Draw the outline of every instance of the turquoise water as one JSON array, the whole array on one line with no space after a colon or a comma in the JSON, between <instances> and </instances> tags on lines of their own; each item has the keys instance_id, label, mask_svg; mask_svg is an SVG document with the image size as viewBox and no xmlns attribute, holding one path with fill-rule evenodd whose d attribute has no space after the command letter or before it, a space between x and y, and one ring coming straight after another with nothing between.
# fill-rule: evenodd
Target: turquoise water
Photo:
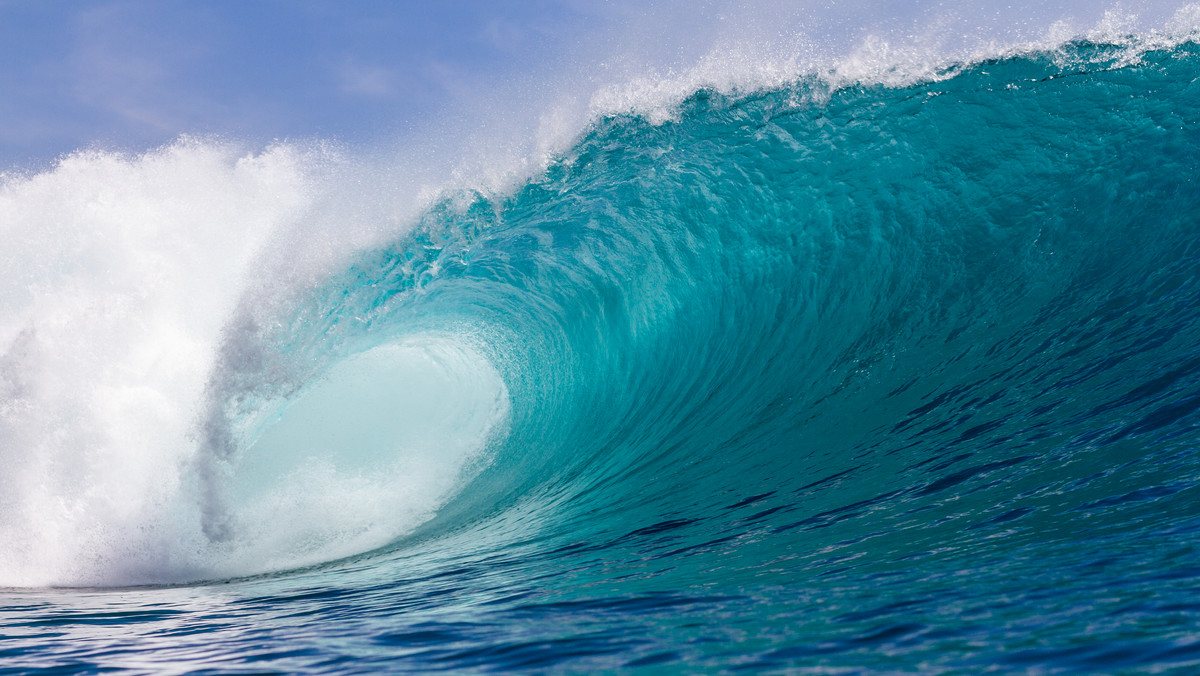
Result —
<instances>
[{"instance_id":1,"label":"turquoise water","mask_svg":"<svg viewBox=\"0 0 1200 676\"><path fill-rule=\"evenodd\" d=\"M1097 671L1195 669L1200 662L1200 430L1200 84L1200 46L1190 42L1159 47L1074 42L1053 50L950 66L917 83L831 86L816 76L762 92L695 91L666 122L631 115L603 117L545 170L507 194L451 193L420 214L414 227L363 252L268 312L244 301L222 336L191 463L205 544L239 563L206 567L179 555L124 560L112 550L91 560L120 590L63 584L5 591L0 608L0 667L146 671L611 670L640 665L665 670Z\"/></svg>"}]
</instances>

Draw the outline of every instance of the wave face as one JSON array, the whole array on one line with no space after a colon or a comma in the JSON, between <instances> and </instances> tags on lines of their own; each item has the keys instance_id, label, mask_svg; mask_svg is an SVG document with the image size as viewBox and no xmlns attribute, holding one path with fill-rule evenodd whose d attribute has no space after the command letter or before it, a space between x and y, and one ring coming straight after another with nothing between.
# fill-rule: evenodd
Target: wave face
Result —
<instances>
[{"instance_id":1,"label":"wave face","mask_svg":"<svg viewBox=\"0 0 1200 676\"><path fill-rule=\"evenodd\" d=\"M29 476L59 477L1 503L7 538L27 548L2 558L11 586L233 580L108 591L11 591L1 612L9 637L0 661L143 668L159 659L198 668L350 669L753 668L1104 670L1195 665L1198 627L1200 426L1200 47L1193 42L1149 48L1076 41L1056 49L948 67L920 83L831 86L819 76L757 92L695 91L666 121L625 114L603 118L542 174L502 197L465 191L439 200L403 232L270 304L249 293L198 316L235 318L197 331L213 356L174 378L200 423L162 423L179 438L61 439L35 435L80 406L102 421L92 398L30 399L29 363L57 373L73 367L27 357L56 325L18 334L1 363L5 457ZM38 467L35 450L61 463L69 449L168 444L185 450L120 481ZM103 496L75 502L68 478L149 495L122 512ZM56 542L54 566L30 550ZM62 409L34 411L21 401L53 401ZM243 169L290 167L288 156Z\"/></svg>"}]
</instances>

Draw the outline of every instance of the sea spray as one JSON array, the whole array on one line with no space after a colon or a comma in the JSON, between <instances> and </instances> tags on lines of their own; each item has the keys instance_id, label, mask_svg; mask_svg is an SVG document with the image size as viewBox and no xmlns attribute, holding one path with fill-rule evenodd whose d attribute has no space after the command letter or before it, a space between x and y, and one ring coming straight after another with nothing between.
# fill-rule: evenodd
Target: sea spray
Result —
<instances>
[{"instance_id":1,"label":"sea spray","mask_svg":"<svg viewBox=\"0 0 1200 676\"><path fill-rule=\"evenodd\" d=\"M383 545L426 517L503 415L503 386L462 349L434 358L417 347L379 348L397 358L378 365L404 397L422 397L421 388L475 379L484 402L448 404L463 420L431 426L425 433L463 434L470 438L442 443L453 455L413 467L417 456L395 460L409 465L364 477L358 468L311 470L323 476L324 489L287 484L310 458L303 454L265 479L254 502L229 503L234 467L245 453L221 428L225 401L308 391L299 377L322 383L328 367L264 353L255 341L258 323L275 321L278 306L374 229L341 227L334 242L305 236L314 216L338 206L324 194L339 166L338 158L318 149L280 146L253 155L221 142L186 140L138 157L95 151L68 156L50 173L9 179L0 198L5 241L0 364L0 449L6 469L1 480L5 547L0 556L0 577L5 585L120 584L190 580L273 570L337 558ZM286 490L337 502L367 490L390 494L361 509L326 510L328 520L285 526ZM413 448L411 429L407 451L432 453L428 439ZM457 392L423 393L444 404ZM249 386L237 378L248 370L259 380ZM260 529L269 524L272 537L266 551ZM431 358L443 368L432 372L421 364ZM407 443L400 437L389 448L397 454ZM482 423L465 423L481 407ZM346 222L362 214L342 208ZM310 454L340 450L309 448ZM353 535L357 546L340 543Z\"/></svg>"},{"instance_id":2,"label":"sea spray","mask_svg":"<svg viewBox=\"0 0 1200 676\"><path fill-rule=\"evenodd\" d=\"M5 276L0 308L4 401L0 423L0 450L6 470L0 478L4 500L2 571L6 585L112 580L106 566L137 569L116 574L132 581L186 564L162 543L193 534L186 507L178 503L184 466L195 449L191 436L217 344L253 261L272 230L307 208L309 188L296 152L282 146L257 155L242 155L231 147L196 141L184 141L140 157L87 151L64 158L51 173L7 179L0 197L0 227L5 244L0 254Z\"/></svg>"}]
</instances>

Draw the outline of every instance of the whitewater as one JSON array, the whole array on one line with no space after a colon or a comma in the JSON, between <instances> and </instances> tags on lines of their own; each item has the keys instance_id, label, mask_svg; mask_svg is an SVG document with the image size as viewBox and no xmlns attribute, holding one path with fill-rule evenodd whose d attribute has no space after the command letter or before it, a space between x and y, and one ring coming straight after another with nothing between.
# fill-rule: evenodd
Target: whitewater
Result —
<instances>
[{"instance_id":1,"label":"whitewater","mask_svg":"<svg viewBox=\"0 0 1200 676\"><path fill-rule=\"evenodd\" d=\"M451 670L880 671L1190 671L1200 664L1200 185L1200 7L1185 6L1163 25L1128 32L1117 18L1086 32L1051 25L1045 38L940 52L869 40L834 60L711 54L687 69L626 80L541 115L537 139L503 161L437 171L323 142L279 142L254 150L227 139L186 137L140 154L81 149L45 169L5 173L0 194L0 671L266 672Z\"/></svg>"}]
</instances>

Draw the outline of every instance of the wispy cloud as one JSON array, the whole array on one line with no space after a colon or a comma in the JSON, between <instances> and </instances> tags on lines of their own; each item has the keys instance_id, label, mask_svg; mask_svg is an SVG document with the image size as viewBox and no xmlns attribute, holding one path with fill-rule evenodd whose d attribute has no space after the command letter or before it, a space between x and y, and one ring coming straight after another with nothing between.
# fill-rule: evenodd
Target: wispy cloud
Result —
<instances>
[{"instance_id":1,"label":"wispy cloud","mask_svg":"<svg viewBox=\"0 0 1200 676\"><path fill-rule=\"evenodd\" d=\"M483 28L480 36L483 42L492 47L508 52L514 51L527 41L528 35L528 30L518 23L505 17L497 17L488 21Z\"/></svg>"},{"instance_id":2,"label":"wispy cloud","mask_svg":"<svg viewBox=\"0 0 1200 676\"><path fill-rule=\"evenodd\" d=\"M195 50L175 33L167 41L166 31L153 31L146 24L146 14L137 2L114 2L86 9L74 17L71 28L75 39L73 53L67 58L71 68L72 94L79 103L112 116L117 123L134 128L142 127L150 135L177 133L184 127L191 111L210 107L179 83L178 65Z\"/></svg>"},{"instance_id":3,"label":"wispy cloud","mask_svg":"<svg viewBox=\"0 0 1200 676\"><path fill-rule=\"evenodd\" d=\"M344 93L356 96L375 99L393 98L398 94L395 74L391 70L375 65L362 63L348 58L336 72L337 79L340 90Z\"/></svg>"}]
</instances>

